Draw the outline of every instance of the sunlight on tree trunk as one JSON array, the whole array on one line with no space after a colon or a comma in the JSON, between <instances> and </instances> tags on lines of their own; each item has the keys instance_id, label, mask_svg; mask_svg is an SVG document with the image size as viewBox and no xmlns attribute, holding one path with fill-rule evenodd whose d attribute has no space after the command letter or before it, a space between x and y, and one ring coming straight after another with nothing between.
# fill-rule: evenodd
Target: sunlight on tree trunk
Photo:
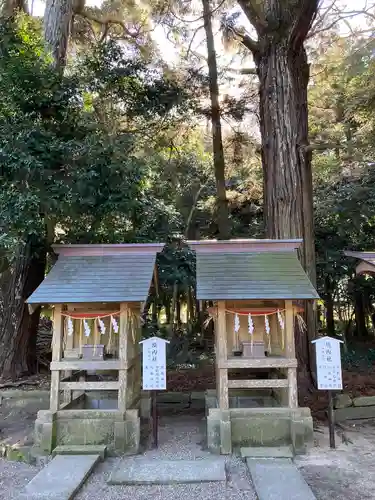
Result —
<instances>
[{"instance_id":1,"label":"sunlight on tree trunk","mask_svg":"<svg viewBox=\"0 0 375 500\"><path fill-rule=\"evenodd\" d=\"M47 47L53 58L57 70L63 73L66 63L67 49L70 35L71 25L73 14L73 0L47 0L44 18L44 36Z\"/></svg>"},{"instance_id":2,"label":"sunlight on tree trunk","mask_svg":"<svg viewBox=\"0 0 375 500\"><path fill-rule=\"evenodd\" d=\"M16 14L17 12L21 12L28 13L28 8L27 1L25 0L4 0L1 10L1 17L6 18L10 18Z\"/></svg>"},{"instance_id":3,"label":"sunlight on tree trunk","mask_svg":"<svg viewBox=\"0 0 375 500\"><path fill-rule=\"evenodd\" d=\"M202 0L204 24L208 55L207 60L208 66L211 107L212 140L213 150L213 156L217 195L217 220L219 239L229 239L231 234L228 207L228 202L226 194L225 173L225 163L222 136L220 104L219 103L219 91L217 65L212 26L212 14L209 0Z\"/></svg>"},{"instance_id":4,"label":"sunlight on tree trunk","mask_svg":"<svg viewBox=\"0 0 375 500\"><path fill-rule=\"evenodd\" d=\"M262 141L262 161L264 177L264 208L267 238L303 238L303 245L300 252L300 261L314 285L316 281L316 271L314 237L311 155L307 147L308 141L307 87L309 78L309 69L304 42L317 12L319 0L264 0L260 2L253 0L239 0L239 4L257 32L259 41L254 41L248 36L242 36L242 43L252 51L260 83L260 121ZM299 339L297 345L302 352L298 353L301 366L309 367L312 352L310 341L316 336L316 316L312 302L306 302L305 307L308 339Z\"/></svg>"}]
</instances>

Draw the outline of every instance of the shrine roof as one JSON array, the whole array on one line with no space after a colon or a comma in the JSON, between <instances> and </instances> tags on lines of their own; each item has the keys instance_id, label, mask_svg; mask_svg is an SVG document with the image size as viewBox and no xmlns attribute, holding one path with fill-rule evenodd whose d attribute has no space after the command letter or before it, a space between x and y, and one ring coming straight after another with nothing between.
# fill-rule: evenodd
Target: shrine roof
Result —
<instances>
[{"instance_id":1,"label":"shrine roof","mask_svg":"<svg viewBox=\"0 0 375 500\"><path fill-rule=\"evenodd\" d=\"M361 252L345 251L344 254L348 257L352 257L357 259L361 261L356 268L356 274L364 274L375 275L375 252Z\"/></svg>"},{"instance_id":2,"label":"shrine roof","mask_svg":"<svg viewBox=\"0 0 375 500\"><path fill-rule=\"evenodd\" d=\"M255 249L248 248L238 252L226 250L221 252L197 251L197 299L202 300L211 300L230 299L234 300L249 299L319 299L318 294L301 265L295 248L292 243L288 248L276 248L271 245L267 248L260 248L255 245Z\"/></svg>"},{"instance_id":3,"label":"shrine roof","mask_svg":"<svg viewBox=\"0 0 375 500\"><path fill-rule=\"evenodd\" d=\"M134 244L128 245L58 245L54 247L55 252L59 254L59 258L44 280L26 301L30 304L86 303L95 302L132 302L145 301L148 295L153 274L156 256L157 252L163 248L164 244Z\"/></svg>"}]
</instances>

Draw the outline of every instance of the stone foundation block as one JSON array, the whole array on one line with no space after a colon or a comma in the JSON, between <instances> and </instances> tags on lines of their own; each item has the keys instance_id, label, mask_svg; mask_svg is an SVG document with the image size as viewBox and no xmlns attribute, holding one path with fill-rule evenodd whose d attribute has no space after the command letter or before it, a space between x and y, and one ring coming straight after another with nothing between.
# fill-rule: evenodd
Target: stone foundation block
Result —
<instances>
[{"instance_id":1,"label":"stone foundation block","mask_svg":"<svg viewBox=\"0 0 375 500\"><path fill-rule=\"evenodd\" d=\"M221 450L221 433L220 424L221 420L215 415L211 415L210 411L207 417L207 446L209 451L214 454L220 454Z\"/></svg>"},{"instance_id":2,"label":"stone foundation block","mask_svg":"<svg viewBox=\"0 0 375 500\"><path fill-rule=\"evenodd\" d=\"M375 406L375 396L362 396L353 399L353 405L356 407Z\"/></svg>"},{"instance_id":3,"label":"stone foundation block","mask_svg":"<svg viewBox=\"0 0 375 500\"><path fill-rule=\"evenodd\" d=\"M294 454L298 455L305 454L308 448L312 446L313 442L313 421L311 417L303 417L305 418L295 419L291 420L291 438Z\"/></svg>"},{"instance_id":4,"label":"stone foundation block","mask_svg":"<svg viewBox=\"0 0 375 500\"><path fill-rule=\"evenodd\" d=\"M222 418L220 421L220 450L221 454L226 455L232 453L232 433L231 428L230 411L222 411Z\"/></svg>"},{"instance_id":5,"label":"stone foundation block","mask_svg":"<svg viewBox=\"0 0 375 500\"><path fill-rule=\"evenodd\" d=\"M152 401L150 396L148 392L144 394L143 393L140 402L140 414L141 418L146 419L152 418L151 417L151 407Z\"/></svg>"},{"instance_id":6,"label":"stone foundation block","mask_svg":"<svg viewBox=\"0 0 375 500\"><path fill-rule=\"evenodd\" d=\"M334 398L334 408L337 409L346 408L352 406L353 402L352 398L347 394L336 394Z\"/></svg>"}]
</instances>

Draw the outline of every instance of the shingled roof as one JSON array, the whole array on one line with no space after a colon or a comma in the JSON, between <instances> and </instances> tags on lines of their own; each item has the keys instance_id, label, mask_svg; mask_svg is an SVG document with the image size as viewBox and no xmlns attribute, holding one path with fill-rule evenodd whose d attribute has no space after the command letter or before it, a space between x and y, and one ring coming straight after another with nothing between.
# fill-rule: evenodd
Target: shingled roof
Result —
<instances>
[{"instance_id":1,"label":"shingled roof","mask_svg":"<svg viewBox=\"0 0 375 500\"><path fill-rule=\"evenodd\" d=\"M45 304L96 302L134 302L146 300L152 279L156 256L157 252L163 248L164 244L127 245L69 245L55 246L55 250L59 257L56 263L41 284L26 301L30 304Z\"/></svg>"},{"instance_id":2,"label":"shingled roof","mask_svg":"<svg viewBox=\"0 0 375 500\"><path fill-rule=\"evenodd\" d=\"M232 240L224 242L189 242L190 246L197 252L197 298L209 300L231 299L235 300L248 299L316 299L320 298L298 260L297 250L302 240Z\"/></svg>"},{"instance_id":3,"label":"shingled roof","mask_svg":"<svg viewBox=\"0 0 375 500\"><path fill-rule=\"evenodd\" d=\"M345 251L344 254L348 257L352 257L361 261L356 267L356 274L364 274L375 275L375 252L363 252Z\"/></svg>"}]
</instances>

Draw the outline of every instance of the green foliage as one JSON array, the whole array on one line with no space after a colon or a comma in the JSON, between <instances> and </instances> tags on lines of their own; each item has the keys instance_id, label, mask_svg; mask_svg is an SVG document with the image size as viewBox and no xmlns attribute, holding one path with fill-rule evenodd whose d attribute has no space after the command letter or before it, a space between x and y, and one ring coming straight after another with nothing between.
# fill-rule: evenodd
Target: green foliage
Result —
<instances>
[{"instance_id":1,"label":"green foliage","mask_svg":"<svg viewBox=\"0 0 375 500\"><path fill-rule=\"evenodd\" d=\"M152 127L177 115L183 93L174 81L167 81L140 61L125 58L119 46L112 42L97 47L76 64L75 68L62 79L53 71L45 54L38 29L30 19L21 16L15 24L5 23L0 28L0 151L2 191L0 197L0 206L2 234L0 244L10 250L32 233L44 238L47 224L52 223L59 231L61 241L142 241L160 233L161 220L166 225L172 211L163 199L150 195L149 176L155 167L139 138L142 131L136 127L147 122L149 135L155 133ZM112 119L120 121L118 126L108 129L101 118L100 105L111 99ZM156 154L158 161L163 161L162 156ZM164 226L162 230L168 232L169 228Z\"/></svg>"},{"instance_id":2,"label":"green foliage","mask_svg":"<svg viewBox=\"0 0 375 500\"><path fill-rule=\"evenodd\" d=\"M373 314L373 280L355 278L355 260L344 256L344 250L373 250L375 239L375 180L373 165L375 154L374 141L375 109L372 97L375 70L373 52L375 46L372 40L364 40L357 36L351 40L335 36L316 60L312 68L312 84L309 91L310 123L310 135L313 143L322 143L327 145L313 154L315 209L318 289L323 299L333 299L336 317L346 316L346 325L352 324L350 318L355 304L361 299L366 316ZM361 333L356 323L357 334Z\"/></svg>"}]
</instances>

